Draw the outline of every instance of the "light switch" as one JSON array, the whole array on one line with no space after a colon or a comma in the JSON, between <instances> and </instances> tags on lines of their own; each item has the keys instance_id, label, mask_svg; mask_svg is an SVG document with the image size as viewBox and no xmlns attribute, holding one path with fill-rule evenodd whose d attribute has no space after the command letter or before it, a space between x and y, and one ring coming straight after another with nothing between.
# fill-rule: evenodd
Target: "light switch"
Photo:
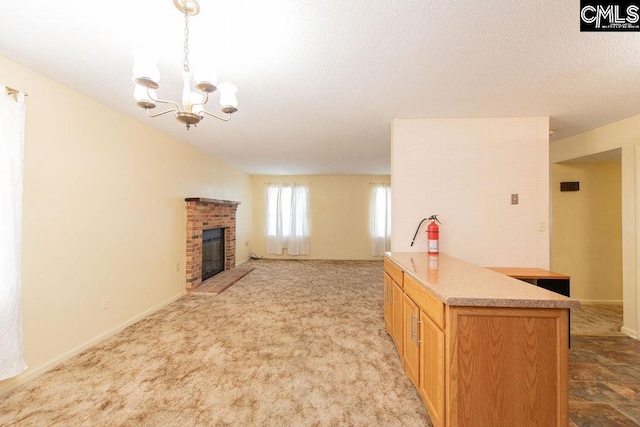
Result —
<instances>
[{"instance_id":1,"label":"light switch","mask_svg":"<svg viewBox=\"0 0 640 427\"><path fill-rule=\"evenodd\" d=\"M518 203L518 193L514 193L516 194L511 194L511 204L513 205L517 205Z\"/></svg>"}]
</instances>

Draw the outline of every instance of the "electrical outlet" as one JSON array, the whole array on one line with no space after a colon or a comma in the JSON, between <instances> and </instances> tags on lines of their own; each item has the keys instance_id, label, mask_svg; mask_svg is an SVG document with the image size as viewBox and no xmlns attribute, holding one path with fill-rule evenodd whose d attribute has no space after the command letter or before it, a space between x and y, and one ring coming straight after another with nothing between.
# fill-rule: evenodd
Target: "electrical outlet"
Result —
<instances>
[{"instance_id":1,"label":"electrical outlet","mask_svg":"<svg viewBox=\"0 0 640 427\"><path fill-rule=\"evenodd\" d=\"M246 241L245 243L245 247L246 245L248 248L249 244L249 241Z\"/></svg>"},{"instance_id":2,"label":"electrical outlet","mask_svg":"<svg viewBox=\"0 0 640 427\"><path fill-rule=\"evenodd\" d=\"M110 308L110 297L108 296L104 296L102 300L102 310L105 310Z\"/></svg>"},{"instance_id":3,"label":"electrical outlet","mask_svg":"<svg viewBox=\"0 0 640 427\"><path fill-rule=\"evenodd\" d=\"M546 230L546 225L545 221L539 221L538 224L538 231L541 232L545 232Z\"/></svg>"},{"instance_id":4,"label":"electrical outlet","mask_svg":"<svg viewBox=\"0 0 640 427\"><path fill-rule=\"evenodd\" d=\"M519 202L519 197L518 193L514 193L516 194L511 194L511 204L513 205L517 205Z\"/></svg>"},{"instance_id":5,"label":"electrical outlet","mask_svg":"<svg viewBox=\"0 0 640 427\"><path fill-rule=\"evenodd\" d=\"M180 271L180 262L176 262L175 271L178 272Z\"/></svg>"}]
</instances>

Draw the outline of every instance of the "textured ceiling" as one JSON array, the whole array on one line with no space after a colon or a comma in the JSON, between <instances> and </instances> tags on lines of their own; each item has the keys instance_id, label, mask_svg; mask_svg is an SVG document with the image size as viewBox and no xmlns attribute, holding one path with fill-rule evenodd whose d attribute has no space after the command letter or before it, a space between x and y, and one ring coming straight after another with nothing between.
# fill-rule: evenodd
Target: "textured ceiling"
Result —
<instances>
[{"instance_id":1,"label":"textured ceiling","mask_svg":"<svg viewBox=\"0 0 640 427\"><path fill-rule=\"evenodd\" d=\"M553 141L640 113L640 88L638 84L640 40L638 33L579 33L579 3L542 1L365 0L236 1L201 0L201 14L191 19L191 58L204 53L216 59L219 78L238 85L239 110L228 124L208 118L189 132L169 115L151 120L133 102L131 77L133 47L155 45L160 49L161 98L179 98L183 19L171 0L101 1L0 1L0 55L25 65L134 118L196 146L252 174L385 174L390 172L390 122L395 118L497 117L550 116L550 128L555 130Z\"/></svg>"}]
</instances>

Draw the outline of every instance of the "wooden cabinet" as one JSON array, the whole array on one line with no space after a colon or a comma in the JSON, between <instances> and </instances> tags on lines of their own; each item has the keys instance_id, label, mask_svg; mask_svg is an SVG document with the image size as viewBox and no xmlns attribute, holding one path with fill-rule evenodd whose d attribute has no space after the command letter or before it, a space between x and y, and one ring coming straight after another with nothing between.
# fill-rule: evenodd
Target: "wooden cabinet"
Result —
<instances>
[{"instance_id":1,"label":"wooden cabinet","mask_svg":"<svg viewBox=\"0 0 640 427\"><path fill-rule=\"evenodd\" d=\"M416 381L412 380L417 388L429 412L433 425L437 427L444 425L445 368L445 335L443 330L445 323L445 305L408 275L404 282L405 299L414 302L418 312L411 320L415 323L411 336L417 349ZM405 371L411 379L409 371L405 365ZM405 346L411 346L405 342Z\"/></svg>"},{"instance_id":2,"label":"wooden cabinet","mask_svg":"<svg viewBox=\"0 0 640 427\"><path fill-rule=\"evenodd\" d=\"M388 334L393 335L393 299L394 295L393 292L394 288L392 279L388 274L384 273L383 302L384 300L384 312L385 328Z\"/></svg>"},{"instance_id":3,"label":"wooden cabinet","mask_svg":"<svg viewBox=\"0 0 640 427\"><path fill-rule=\"evenodd\" d=\"M444 324L444 305L411 278L401 276L404 290L393 280L386 265L384 283L384 314L386 330L393 339L398 350L406 374L418 390L429 411L433 425L437 427L444 425L445 347L445 339L444 332L440 329Z\"/></svg>"},{"instance_id":4,"label":"wooden cabinet","mask_svg":"<svg viewBox=\"0 0 640 427\"><path fill-rule=\"evenodd\" d=\"M402 309L403 307L401 302L403 298L403 291L397 283L393 282L393 300L399 302L393 305L393 331L391 335L396 345L399 354L403 354L404 350L402 337L403 331L402 313L403 313Z\"/></svg>"},{"instance_id":5,"label":"wooden cabinet","mask_svg":"<svg viewBox=\"0 0 640 427\"><path fill-rule=\"evenodd\" d=\"M418 390L435 427L477 425L526 425L567 426L568 419L568 307L551 307L546 300L540 300L540 307L524 306L482 306L487 301L482 294L480 298L483 302L477 305L461 305L444 302L431 291L434 282L427 286L419 281L421 276L415 273L421 266L413 261L424 262L418 255L408 254L409 263L396 265L385 258L385 318L386 330L394 339L406 374ZM444 283L441 273L437 291L442 292ZM460 277L458 270L448 277ZM462 269L474 269L461 264ZM515 286L509 282L505 286Z\"/></svg>"},{"instance_id":6,"label":"wooden cabinet","mask_svg":"<svg viewBox=\"0 0 640 427\"><path fill-rule=\"evenodd\" d=\"M403 336L404 352L402 353L402 359L405 372L416 387L419 387L420 346L419 339L419 327L420 311L415 303L405 294L403 297L402 309L403 308Z\"/></svg>"},{"instance_id":7,"label":"wooden cabinet","mask_svg":"<svg viewBox=\"0 0 640 427\"><path fill-rule=\"evenodd\" d=\"M384 263L384 272L385 312L385 325L387 332L392 338L400 355L403 353L403 341L402 336L403 332L402 305L404 278L404 272L390 261L385 258Z\"/></svg>"},{"instance_id":8,"label":"wooden cabinet","mask_svg":"<svg viewBox=\"0 0 640 427\"><path fill-rule=\"evenodd\" d=\"M427 408L434 426L444 426L445 396L445 337L444 333L425 313L421 313L419 334L421 345L419 380L418 390Z\"/></svg>"},{"instance_id":9,"label":"wooden cabinet","mask_svg":"<svg viewBox=\"0 0 640 427\"><path fill-rule=\"evenodd\" d=\"M446 360L447 425L455 426L476 425L505 425L566 426L568 422L568 362L567 309L549 308L451 307L448 311L448 320Z\"/></svg>"},{"instance_id":10,"label":"wooden cabinet","mask_svg":"<svg viewBox=\"0 0 640 427\"><path fill-rule=\"evenodd\" d=\"M433 322L441 329L443 329L445 321L444 316L444 304L422 286L415 280L408 276L406 277L404 291L421 309L425 314L431 318Z\"/></svg>"},{"instance_id":11,"label":"wooden cabinet","mask_svg":"<svg viewBox=\"0 0 640 427\"><path fill-rule=\"evenodd\" d=\"M404 274L402 270L385 258L384 263L384 270L391 278L394 281L401 287L403 287Z\"/></svg>"}]
</instances>

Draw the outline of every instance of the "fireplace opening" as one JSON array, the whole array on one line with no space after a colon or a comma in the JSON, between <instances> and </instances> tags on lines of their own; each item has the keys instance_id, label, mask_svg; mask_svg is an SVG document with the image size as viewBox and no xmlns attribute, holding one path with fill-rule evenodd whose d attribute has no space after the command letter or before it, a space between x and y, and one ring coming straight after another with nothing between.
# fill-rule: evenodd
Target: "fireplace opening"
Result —
<instances>
[{"instance_id":1,"label":"fireplace opening","mask_svg":"<svg viewBox=\"0 0 640 427\"><path fill-rule=\"evenodd\" d=\"M204 230L202 237L202 281L203 281L225 270L225 258L224 249L225 245L224 228L216 228L214 229Z\"/></svg>"}]
</instances>

